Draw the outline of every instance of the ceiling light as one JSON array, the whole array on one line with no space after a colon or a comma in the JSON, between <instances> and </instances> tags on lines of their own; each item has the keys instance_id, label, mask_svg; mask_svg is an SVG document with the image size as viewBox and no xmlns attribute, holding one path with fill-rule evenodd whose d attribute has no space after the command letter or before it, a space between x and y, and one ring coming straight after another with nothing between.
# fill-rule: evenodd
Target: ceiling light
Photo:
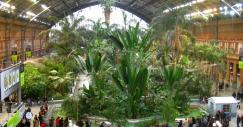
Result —
<instances>
[{"instance_id":1,"label":"ceiling light","mask_svg":"<svg viewBox=\"0 0 243 127\"><path fill-rule=\"evenodd\" d=\"M28 11L27 10L26 14L32 16L36 16L36 14L32 13L34 12Z\"/></svg>"},{"instance_id":2,"label":"ceiling light","mask_svg":"<svg viewBox=\"0 0 243 127\"><path fill-rule=\"evenodd\" d=\"M13 10L17 8L15 6L11 6L12 11Z\"/></svg>"},{"instance_id":3,"label":"ceiling light","mask_svg":"<svg viewBox=\"0 0 243 127\"><path fill-rule=\"evenodd\" d=\"M206 0L197 0L197 3L204 2Z\"/></svg>"},{"instance_id":4,"label":"ceiling light","mask_svg":"<svg viewBox=\"0 0 243 127\"><path fill-rule=\"evenodd\" d=\"M193 2L192 0L192 4L196 4L198 2L194 0Z\"/></svg>"},{"instance_id":5,"label":"ceiling light","mask_svg":"<svg viewBox=\"0 0 243 127\"><path fill-rule=\"evenodd\" d=\"M234 11L230 11L230 15L233 16L235 15L235 12Z\"/></svg>"},{"instance_id":6,"label":"ceiling light","mask_svg":"<svg viewBox=\"0 0 243 127\"><path fill-rule=\"evenodd\" d=\"M45 10L49 9L49 6L48 8L45 4L41 4L41 7Z\"/></svg>"},{"instance_id":7,"label":"ceiling light","mask_svg":"<svg viewBox=\"0 0 243 127\"><path fill-rule=\"evenodd\" d=\"M37 3L39 1L37 0L30 0L34 3Z\"/></svg>"},{"instance_id":8,"label":"ceiling light","mask_svg":"<svg viewBox=\"0 0 243 127\"><path fill-rule=\"evenodd\" d=\"M3 2L1 2L1 6L3 6L9 8L10 8L10 4Z\"/></svg>"}]
</instances>

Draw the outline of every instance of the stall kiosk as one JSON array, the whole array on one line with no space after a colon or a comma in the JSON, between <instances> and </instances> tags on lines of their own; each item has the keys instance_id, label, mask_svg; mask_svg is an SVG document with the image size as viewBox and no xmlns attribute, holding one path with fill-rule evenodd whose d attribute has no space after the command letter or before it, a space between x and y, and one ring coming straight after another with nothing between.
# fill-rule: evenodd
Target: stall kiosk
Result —
<instances>
[{"instance_id":1,"label":"stall kiosk","mask_svg":"<svg viewBox=\"0 0 243 127\"><path fill-rule=\"evenodd\" d=\"M208 99L208 110L211 115L215 115L217 112L218 111L222 111L222 110L229 115L229 116L234 117L237 115L237 101L234 97L230 96L231 97L212 97Z\"/></svg>"}]
</instances>

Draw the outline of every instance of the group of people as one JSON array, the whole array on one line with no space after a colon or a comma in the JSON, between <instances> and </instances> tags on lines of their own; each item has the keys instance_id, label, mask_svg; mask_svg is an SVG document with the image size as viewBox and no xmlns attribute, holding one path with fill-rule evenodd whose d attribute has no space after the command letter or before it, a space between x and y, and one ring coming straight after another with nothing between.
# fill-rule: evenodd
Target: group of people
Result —
<instances>
[{"instance_id":1,"label":"group of people","mask_svg":"<svg viewBox=\"0 0 243 127\"><path fill-rule=\"evenodd\" d=\"M232 93L232 96L238 100L239 100L243 101L243 91L238 91L237 93L235 92Z\"/></svg>"},{"instance_id":2,"label":"group of people","mask_svg":"<svg viewBox=\"0 0 243 127\"><path fill-rule=\"evenodd\" d=\"M64 120L62 117L57 116L56 121L55 119L55 123L56 127L68 127L69 123L68 120L69 120L67 116ZM50 120L49 118L49 125L50 123L49 127L53 127L54 121L53 122L54 118L52 116Z\"/></svg>"},{"instance_id":3,"label":"group of people","mask_svg":"<svg viewBox=\"0 0 243 127\"><path fill-rule=\"evenodd\" d=\"M17 126L18 127L30 127L31 125L31 120L32 116L31 109L29 108L27 109L26 109L22 118L20 122Z\"/></svg>"},{"instance_id":4,"label":"group of people","mask_svg":"<svg viewBox=\"0 0 243 127\"><path fill-rule=\"evenodd\" d=\"M237 127L240 127L240 125L241 123L241 127L242 127L243 127L243 116L242 115L238 115L237 118Z\"/></svg>"},{"instance_id":5,"label":"group of people","mask_svg":"<svg viewBox=\"0 0 243 127\"><path fill-rule=\"evenodd\" d=\"M39 116L35 115L33 122L34 127L39 127L39 126L43 127L47 127L47 123L44 121L44 117L48 111L48 106L46 102L45 104L40 107L39 115L37 115Z\"/></svg>"},{"instance_id":6,"label":"group of people","mask_svg":"<svg viewBox=\"0 0 243 127\"><path fill-rule=\"evenodd\" d=\"M230 118L224 111L218 111L215 116L213 116L209 115L202 118L197 118L197 119L193 117L188 119L186 122L184 122L181 120L178 125L178 127L229 127L229 123L231 119Z\"/></svg>"},{"instance_id":7,"label":"group of people","mask_svg":"<svg viewBox=\"0 0 243 127\"><path fill-rule=\"evenodd\" d=\"M87 118L81 118L77 121L76 125L79 127L91 127L91 123L89 119Z\"/></svg>"}]
</instances>

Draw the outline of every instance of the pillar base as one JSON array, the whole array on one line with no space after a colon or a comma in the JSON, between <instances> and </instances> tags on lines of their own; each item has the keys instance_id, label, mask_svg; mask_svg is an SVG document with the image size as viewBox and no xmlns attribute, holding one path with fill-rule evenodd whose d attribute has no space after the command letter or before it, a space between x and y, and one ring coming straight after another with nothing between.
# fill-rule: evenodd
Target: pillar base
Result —
<instances>
[{"instance_id":1,"label":"pillar base","mask_svg":"<svg viewBox=\"0 0 243 127\"><path fill-rule=\"evenodd\" d=\"M231 85L233 89L237 89L237 83L235 82L236 83L231 83Z\"/></svg>"}]
</instances>

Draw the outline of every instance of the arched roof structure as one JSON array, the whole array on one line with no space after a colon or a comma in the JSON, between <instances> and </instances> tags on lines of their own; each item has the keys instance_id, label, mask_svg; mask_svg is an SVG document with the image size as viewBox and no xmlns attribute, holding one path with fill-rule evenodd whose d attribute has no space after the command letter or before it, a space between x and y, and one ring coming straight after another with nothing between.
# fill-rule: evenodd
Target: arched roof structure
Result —
<instances>
[{"instance_id":1,"label":"arched roof structure","mask_svg":"<svg viewBox=\"0 0 243 127\"><path fill-rule=\"evenodd\" d=\"M82 9L99 4L99 0L1 0L0 6L0 10L5 8L2 3L6 3L10 5L10 9L14 5L13 11L5 11L5 13L9 13L18 17L22 17L27 18L22 16L28 12L31 12L33 17L37 16L36 17L39 21L43 21L49 25L53 25L54 22L49 21L48 18L51 16L62 18L70 14ZM170 10L183 8L192 6L192 5L201 10L204 10L210 8L219 8L219 6L228 6L236 4L240 0L184 0L117 0L115 6L130 12L139 17L145 21L149 23L156 15L164 12ZM43 12L43 6L41 5L45 5L44 9L45 8L49 8ZM223 2L221 1L227 1L228 5ZM0 14L2 15L2 10Z\"/></svg>"}]
</instances>

